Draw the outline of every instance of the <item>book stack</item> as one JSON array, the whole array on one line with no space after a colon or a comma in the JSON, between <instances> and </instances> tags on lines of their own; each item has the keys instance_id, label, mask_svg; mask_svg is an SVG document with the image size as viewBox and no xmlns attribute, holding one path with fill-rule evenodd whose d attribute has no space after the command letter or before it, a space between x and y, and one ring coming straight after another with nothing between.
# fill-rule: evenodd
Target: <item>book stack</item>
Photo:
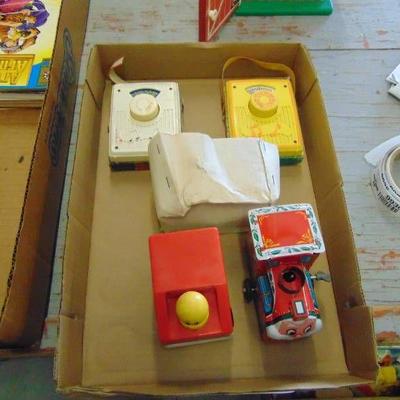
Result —
<instances>
[{"instance_id":1,"label":"book stack","mask_svg":"<svg viewBox=\"0 0 400 400\"><path fill-rule=\"evenodd\" d=\"M376 306L372 307L373 316L375 328L377 347L377 356L379 368L375 384L359 386L352 389L353 393L356 397L365 396L394 396L396 397L400 395L400 305L390 305L386 306Z\"/></svg>"},{"instance_id":2,"label":"book stack","mask_svg":"<svg viewBox=\"0 0 400 400\"><path fill-rule=\"evenodd\" d=\"M0 108L11 108L15 107L32 108L40 108L42 104L48 84L51 61L57 28L60 9L62 0L0 0Z\"/></svg>"}]
</instances>

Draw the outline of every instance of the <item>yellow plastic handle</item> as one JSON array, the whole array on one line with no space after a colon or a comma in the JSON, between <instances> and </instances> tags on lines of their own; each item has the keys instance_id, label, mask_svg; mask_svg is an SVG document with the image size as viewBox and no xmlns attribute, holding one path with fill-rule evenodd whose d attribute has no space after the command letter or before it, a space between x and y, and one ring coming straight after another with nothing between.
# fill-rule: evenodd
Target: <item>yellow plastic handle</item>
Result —
<instances>
[{"instance_id":1,"label":"yellow plastic handle","mask_svg":"<svg viewBox=\"0 0 400 400\"><path fill-rule=\"evenodd\" d=\"M224 82L226 70L234 63L240 60L246 60L251 62L255 64L261 68L268 71L276 71L281 72L287 76L288 76L294 89L294 93L296 90L296 82L295 75L292 69L284 64L267 62L243 56L233 57L228 59L225 63L223 67L222 74L222 81Z\"/></svg>"}]
</instances>

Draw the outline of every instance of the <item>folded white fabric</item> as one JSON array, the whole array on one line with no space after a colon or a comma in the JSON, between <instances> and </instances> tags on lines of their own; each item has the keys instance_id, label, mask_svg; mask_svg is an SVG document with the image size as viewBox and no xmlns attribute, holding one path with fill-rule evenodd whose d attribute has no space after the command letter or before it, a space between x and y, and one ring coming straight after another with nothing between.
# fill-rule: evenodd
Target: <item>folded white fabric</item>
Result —
<instances>
[{"instance_id":1,"label":"folded white fabric","mask_svg":"<svg viewBox=\"0 0 400 400\"><path fill-rule=\"evenodd\" d=\"M209 226L217 226L223 231L235 231L247 229L247 211L251 208L272 204L280 197L279 154L276 146L256 138L228 138L214 139L203 133L184 133L180 135L158 134L150 141L149 150L150 167L157 215L163 230L171 230Z\"/></svg>"},{"instance_id":2,"label":"folded white fabric","mask_svg":"<svg viewBox=\"0 0 400 400\"><path fill-rule=\"evenodd\" d=\"M399 65L387 76L386 80L391 83L395 85L399 84L400 82L400 65Z\"/></svg>"},{"instance_id":3,"label":"folded white fabric","mask_svg":"<svg viewBox=\"0 0 400 400\"><path fill-rule=\"evenodd\" d=\"M392 84L388 91L389 93L398 99L400 99L400 65L398 65L389 75L386 79L386 80Z\"/></svg>"}]
</instances>

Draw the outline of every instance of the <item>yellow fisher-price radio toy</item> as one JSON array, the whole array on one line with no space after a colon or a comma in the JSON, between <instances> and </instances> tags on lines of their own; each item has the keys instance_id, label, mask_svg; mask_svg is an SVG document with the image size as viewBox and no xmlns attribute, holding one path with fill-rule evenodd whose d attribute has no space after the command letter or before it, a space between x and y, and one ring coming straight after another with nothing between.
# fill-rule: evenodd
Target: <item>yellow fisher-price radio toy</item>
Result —
<instances>
[{"instance_id":1,"label":"yellow fisher-price radio toy","mask_svg":"<svg viewBox=\"0 0 400 400\"><path fill-rule=\"evenodd\" d=\"M224 67L224 72L232 63L242 59L248 60L265 69L284 72L288 77L279 78L231 79L226 80L224 86L226 122L229 137L256 137L277 145L279 150L281 164L294 164L300 162L303 158L304 150L301 130L293 87L295 86L295 79L293 71L281 64L268 63L248 58L236 57L228 60Z\"/></svg>"}]
</instances>

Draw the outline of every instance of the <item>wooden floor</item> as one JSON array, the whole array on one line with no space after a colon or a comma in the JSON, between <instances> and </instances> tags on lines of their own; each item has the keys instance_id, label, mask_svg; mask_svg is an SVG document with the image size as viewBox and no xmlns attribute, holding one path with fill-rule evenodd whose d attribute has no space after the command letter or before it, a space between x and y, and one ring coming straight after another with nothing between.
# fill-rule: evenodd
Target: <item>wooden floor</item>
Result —
<instances>
[{"instance_id":1,"label":"wooden floor","mask_svg":"<svg viewBox=\"0 0 400 400\"><path fill-rule=\"evenodd\" d=\"M244 41L259 41L301 42L310 49L322 86L335 144L344 182L344 187L360 264L360 269L366 300L371 305L400 303L400 221L380 208L373 197L369 183L370 169L363 159L365 153L383 141L400 133L400 102L387 94L388 85L385 81L386 76L400 63L400 0L334 0L335 11L331 16L311 17L233 17L216 40L233 42ZM197 0L129 0L92 0L80 79L82 84L89 52L95 43L173 42L196 42L198 35ZM57 318L60 303L62 258L65 236L65 216L80 108L80 93L78 100L59 234L47 330L42 347L53 347L55 343Z\"/></svg>"}]
</instances>

